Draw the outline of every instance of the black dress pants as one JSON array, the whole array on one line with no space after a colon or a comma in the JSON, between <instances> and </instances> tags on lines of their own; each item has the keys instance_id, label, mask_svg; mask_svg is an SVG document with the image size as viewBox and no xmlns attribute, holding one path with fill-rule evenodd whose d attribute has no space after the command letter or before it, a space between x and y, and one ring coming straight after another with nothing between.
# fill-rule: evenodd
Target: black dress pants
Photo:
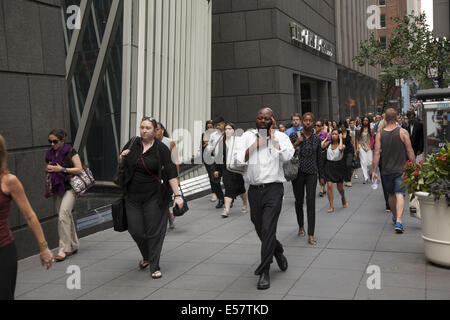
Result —
<instances>
[{"instance_id":1,"label":"black dress pants","mask_svg":"<svg viewBox=\"0 0 450 320\"><path fill-rule=\"evenodd\" d=\"M304 228L304 214L303 207L305 195L305 188L306 190L307 218L308 220L308 236L314 236L315 228L315 196L317 184L317 174L305 174L300 171L296 179L292 181L294 195L295 197L295 208L299 227Z\"/></svg>"},{"instance_id":2,"label":"black dress pants","mask_svg":"<svg viewBox=\"0 0 450 320\"><path fill-rule=\"evenodd\" d=\"M352 161L353 163L353 151L350 151L344 155L345 163L345 176L344 181L347 182L351 182L352 178L353 170Z\"/></svg>"},{"instance_id":3,"label":"black dress pants","mask_svg":"<svg viewBox=\"0 0 450 320\"><path fill-rule=\"evenodd\" d=\"M17 276L17 256L16 247L14 242L13 242L1 248L0 249L0 300L14 300L15 289Z\"/></svg>"},{"instance_id":4,"label":"black dress pants","mask_svg":"<svg viewBox=\"0 0 450 320\"><path fill-rule=\"evenodd\" d=\"M220 178L216 179L214 176L214 171L215 165L211 165L205 164L205 166L207 170L210 183L211 187L213 193L215 193L218 199L224 201L224 195L220 182L221 179Z\"/></svg>"},{"instance_id":5,"label":"black dress pants","mask_svg":"<svg viewBox=\"0 0 450 320\"><path fill-rule=\"evenodd\" d=\"M158 197L156 196L144 202L132 201L127 195L126 204L126 208L128 227L128 231L136 243L142 255L143 259L149 262L151 274L159 270L160 270L159 261L167 228L168 218L168 204L162 207L158 203Z\"/></svg>"},{"instance_id":6,"label":"black dress pants","mask_svg":"<svg viewBox=\"0 0 450 320\"><path fill-rule=\"evenodd\" d=\"M284 252L282 245L276 238L277 223L281 212L284 190L284 185L280 183L268 184L263 188L255 186L250 186L248 192L251 220L255 227L258 236L261 241L261 263L255 271L255 275L259 275L270 270L270 265L273 261L273 256Z\"/></svg>"}]
</instances>

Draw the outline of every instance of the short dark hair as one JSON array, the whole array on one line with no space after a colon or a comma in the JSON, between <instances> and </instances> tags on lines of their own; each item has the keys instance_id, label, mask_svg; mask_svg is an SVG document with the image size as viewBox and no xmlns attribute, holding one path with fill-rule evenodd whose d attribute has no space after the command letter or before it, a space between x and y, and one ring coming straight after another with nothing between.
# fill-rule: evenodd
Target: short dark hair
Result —
<instances>
[{"instance_id":1,"label":"short dark hair","mask_svg":"<svg viewBox=\"0 0 450 320\"><path fill-rule=\"evenodd\" d=\"M410 110L411 111L408 111L406 115L409 119L410 116L414 116L415 117L416 116L415 112Z\"/></svg>"},{"instance_id":2,"label":"short dark hair","mask_svg":"<svg viewBox=\"0 0 450 320\"><path fill-rule=\"evenodd\" d=\"M314 114L310 112L306 112L303 116L303 118L307 116L310 116L311 117L313 122L315 122L315 118Z\"/></svg>"},{"instance_id":3,"label":"short dark hair","mask_svg":"<svg viewBox=\"0 0 450 320\"><path fill-rule=\"evenodd\" d=\"M298 117L301 121L302 120L302 116L298 113L294 113L293 115L292 113L291 119L292 121L294 117Z\"/></svg>"}]
</instances>

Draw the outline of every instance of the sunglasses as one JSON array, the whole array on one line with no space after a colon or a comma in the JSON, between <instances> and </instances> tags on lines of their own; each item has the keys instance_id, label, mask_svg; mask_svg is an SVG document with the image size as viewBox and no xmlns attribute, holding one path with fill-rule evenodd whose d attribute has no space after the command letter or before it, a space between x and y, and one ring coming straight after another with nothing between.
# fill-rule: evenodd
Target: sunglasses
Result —
<instances>
[{"instance_id":1,"label":"sunglasses","mask_svg":"<svg viewBox=\"0 0 450 320\"><path fill-rule=\"evenodd\" d=\"M142 121L146 120L151 121L156 121L155 118L151 117L143 117Z\"/></svg>"},{"instance_id":2,"label":"sunglasses","mask_svg":"<svg viewBox=\"0 0 450 320\"><path fill-rule=\"evenodd\" d=\"M48 140L49 144L55 144L55 145L59 143L61 141L59 140Z\"/></svg>"}]
</instances>

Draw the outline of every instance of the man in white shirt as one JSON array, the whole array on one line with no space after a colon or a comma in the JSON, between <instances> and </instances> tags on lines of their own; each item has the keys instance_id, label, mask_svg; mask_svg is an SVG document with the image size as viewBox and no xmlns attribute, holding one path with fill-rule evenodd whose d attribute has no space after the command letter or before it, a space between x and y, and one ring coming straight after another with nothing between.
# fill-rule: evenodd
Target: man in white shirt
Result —
<instances>
[{"instance_id":1,"label":"man in white shirt","mask_svg":"<svg viewBox=\"0 0 450 320\"><path fill-rule=\"evenodd\" d=\"M281 244L276 238L276 232L278 220L281 211L284 192L283 182L286 182L282 164L292 159L295 150L288 136L277 130L276 122L273 115L273 111L269 108L264 108L258 112L256 123L258 131L252 130L243 134L240 140L240 146L236 155L237 162L248 164L243 176L250 185L248 192L250 206L251 220L262 243L261 252L261 262L254 274L260 276L257 287L261 290L268 289L270 285L269 271L274 255L281 270L285 271L288 266L287 259L283 254L284 250Z\"/></svg>"}]
</instances>

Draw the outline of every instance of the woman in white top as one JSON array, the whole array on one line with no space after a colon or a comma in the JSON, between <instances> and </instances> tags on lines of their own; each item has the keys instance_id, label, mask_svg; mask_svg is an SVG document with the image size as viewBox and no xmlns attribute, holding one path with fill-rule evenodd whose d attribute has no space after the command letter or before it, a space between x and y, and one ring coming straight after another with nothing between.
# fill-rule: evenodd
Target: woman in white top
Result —
<instances>
[{"instance_id":1,"label":"woman in white top","mask_svg":"<svg viewBox=\"0 0 450 320\"><path fill-rule=\"evenodd\" d=\"M180 172L178 158L178 154L175 143L169 136L166 129L162 123L158 122L157 124L156 135L155 135L158 140L162 142L167 146L170 151L172 156L172 160L175 164L177 169L178 177L178 185L180 185ZM174 225L175 218L173 214L170 210L170 207L169 210L169 226L170 230L175 228L175 223Z\"/></svg>"},{"instance_id":2,"label":"woman in white top","mask_svg":"<svg viewBox=\"0 0 450 320\"><path fill-rule=\"evenodd\" d=\"M328 188L328 196L330 207L328 210L328 214L334 212L333 197L333 183L337 183L337 188L341 196L343 207L347 209L348 205L345 196L345 192L343 184L344 181L345 171L344 154L345 146L343 143L343 137L341 132L337 129L333 129L329 136L331 139L331 143L327 137L322 143L322 149L327 149L327 156L325 166L325 174L327 182Z\"/></svg>"}]
</instances>

